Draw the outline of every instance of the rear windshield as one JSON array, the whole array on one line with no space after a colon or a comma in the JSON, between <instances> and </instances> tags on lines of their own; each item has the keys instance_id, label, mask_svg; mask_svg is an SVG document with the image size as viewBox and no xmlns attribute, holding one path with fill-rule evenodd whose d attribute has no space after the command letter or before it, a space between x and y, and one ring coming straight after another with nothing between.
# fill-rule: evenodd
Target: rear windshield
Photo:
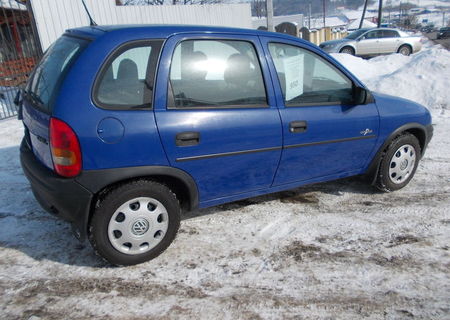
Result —
<instances>
[{"instance_id":1,"label":"rear windshield","mask_svg":"<svg viewBox=\"0 0 450 320\"><path fill-rule=\"evenodd\" d=\"M45 53L40 62L36 67L26 87L25 94L33 103L38 108L46 112L51 113L54 101L61 83L70 67L89 42L87 40L66 36L62 36L54 43L48 49Z\"/></svg>"}]
</instances>

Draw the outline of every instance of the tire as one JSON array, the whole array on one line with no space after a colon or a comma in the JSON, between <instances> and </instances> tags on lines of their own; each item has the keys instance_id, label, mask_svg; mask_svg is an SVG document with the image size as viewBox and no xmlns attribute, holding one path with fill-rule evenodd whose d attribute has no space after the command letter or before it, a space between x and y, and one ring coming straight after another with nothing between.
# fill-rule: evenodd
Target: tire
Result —
<instances>
[{"instance_id":1,"label":"tire","mask_svg":"<svg viewBox=\"0 0 450 320\"><path fill-rule=\"evenodd\" d=\"M379 170L377 176L376 184L377 188L385 192L389 192L401 189L407 185L413 177L416 171L421 155L421 149L417 138L413 135L408 133L404 133L393 140L386 149L381 161Z\"/></svg>"},{"instance_id":2,"label":"tire","mask_svg":"<svg viewBox=\"0 0 450 320\"><path fill-rule=\"evenodd\" d=\"M338 52L342 53L346 53L351 55L355 55L355 51L352 47L346 46L344 47Z\"/></svg>"},{"instance_id":3,"label":"tire","mask_svg":"<svg viewBox=\"0 0 450 320\"><path fill-rule=\"evenodd\" d=\"M398 50L398 54L399 53L403 55L408 56L410 55L412 51L410 46L406 45L402 45Z\"/></svg>"},{"instance_id":4,"label":"tire","mask_svg":"<svg viewBox=\"0 0 450 320\"><path fill-rule=\"evenodd\" d=\"M89 225L89 239L96 253L113 265L133 265L145 262L155 258L165 250L175 238L180 224L180 205L174 193L164 185L153 181L139 180L122 185L108 192L97 207Z\"/></svg>"}]
</instances>

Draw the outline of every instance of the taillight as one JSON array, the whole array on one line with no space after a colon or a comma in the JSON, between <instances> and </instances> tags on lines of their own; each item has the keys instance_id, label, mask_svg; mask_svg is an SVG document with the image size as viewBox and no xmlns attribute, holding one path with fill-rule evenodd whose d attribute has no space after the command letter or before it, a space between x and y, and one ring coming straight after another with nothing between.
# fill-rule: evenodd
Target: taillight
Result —
<instances>
[{"instance_id":1,"label":"taillight","mask_svg":"<svg viewBox=\"0 0 450 320\"><path fill-rule=\"evenodd\" d=\"M50 144L54 167L55 171L60 175L66 177L73 177L79 174L81 170L82 163L80 147L76 133L64 122L55 118L50 118Z\"/></svg>"}]
</instances>

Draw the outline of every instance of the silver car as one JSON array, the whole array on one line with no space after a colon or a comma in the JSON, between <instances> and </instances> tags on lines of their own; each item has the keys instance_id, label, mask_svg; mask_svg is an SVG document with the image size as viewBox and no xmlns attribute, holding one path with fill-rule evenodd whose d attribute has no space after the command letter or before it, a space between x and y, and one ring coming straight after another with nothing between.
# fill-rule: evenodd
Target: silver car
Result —
<instances>
[{"instance_id":1,"label":"silver car","mask_svg":"<svg viewBox=\"0 0 450 320\"><path fill-rule=\"evenodd\" d=\"M400 53L404 55L409 55L418 51L421 49L421 44L420 37L415 36L411 36L399 30L390 28L372 28L368 29L359 29L351 33L345 38L337 40L326 41L320 44L320 48L329 53L346 53L359 56L373 56L394 53Z\"/></svg>"}]
</instances>

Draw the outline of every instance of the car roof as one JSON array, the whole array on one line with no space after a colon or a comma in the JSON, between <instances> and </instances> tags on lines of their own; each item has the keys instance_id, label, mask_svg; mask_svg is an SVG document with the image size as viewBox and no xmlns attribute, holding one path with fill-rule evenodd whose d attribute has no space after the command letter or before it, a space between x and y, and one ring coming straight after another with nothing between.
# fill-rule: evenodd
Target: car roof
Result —
<instances>
[{"instance_id":1,"label":"car roof","mask_svg":"<svg viewBox=\"0 0 450 320\"><path fill-rule=\"evenodd\" d=\"M260 30L228 27L207 26L187 25L162 25L140 24L132 25L131 23L126 25L108 25L83 27L66 30L66 33L79 35L91 38L96 38L107 33L116 33L129 34L145 32L149 34L158 34L159 37L167 38L175 34L190 33L227 33L258 36L275 36L281 38L301 40L302 39L285 34Z\"/></svg>"}]
</instances>

